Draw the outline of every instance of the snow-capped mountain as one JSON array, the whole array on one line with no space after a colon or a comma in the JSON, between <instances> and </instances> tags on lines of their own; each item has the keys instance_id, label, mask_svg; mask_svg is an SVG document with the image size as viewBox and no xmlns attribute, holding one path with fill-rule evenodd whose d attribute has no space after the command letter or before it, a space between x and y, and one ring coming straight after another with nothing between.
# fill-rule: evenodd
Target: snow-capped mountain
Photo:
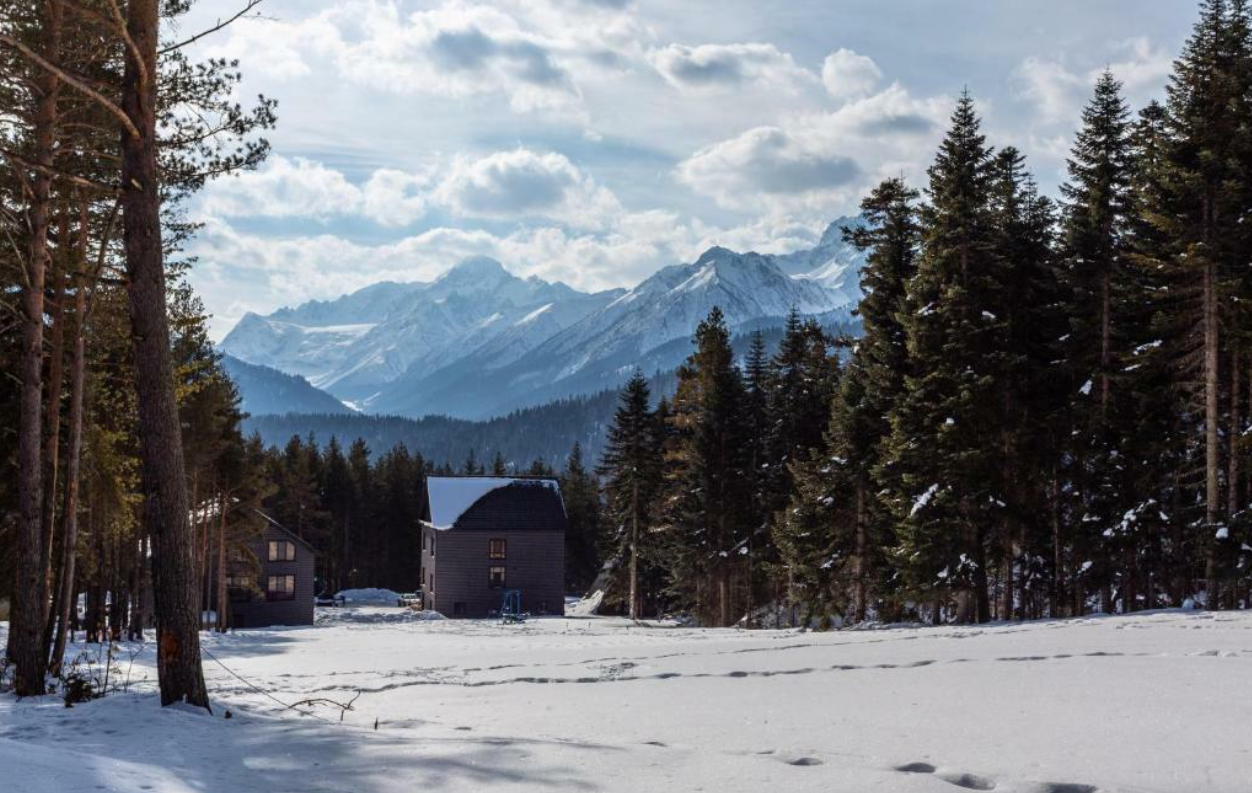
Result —
<instances>
[{"instance_id":1,"label":"snow-capped mountain","mask_svg":"<svg viewBox=\"0 0 1252 793\"><path fill-rule=\"evenodd\" d=\"M499 262L485 258L466 259L430 283L377 284L333 301L308 303L263 317L248 313L219 345L223 351L240 359L306 377L315 386L347 401L365 401L407 371L436 370L473 351L489 352L502 364L621 294L616 290L591 295L536 278L523 279L509 274Z\"/></svg>"},{"instance_id":2,"label":"snow-capped mountain","mask_svg":"<svg viewBox=\"0 0 1252 793\"><path fill-rule=\"evenodd\" d=\"M616 387L638 366L649 372L673 369L690 353L690 335L714 305L720 307L732 332L779 325L791 309L835 323L846 322L859 296L860 254L842 242L841 227L860 222L853 217L833 222L815 248L779 256L710 248L693 263L667 266L631 289L586 294L559 283L513 277L498 261L482 258L465 260L431 283L379 284L333 301L309 303L263 317L247 315L221 344L223 350L241 359L307 377L311 383L367 412L415 416L438 414L477 419L556 399Z\"/></svg>"}]
</instances>

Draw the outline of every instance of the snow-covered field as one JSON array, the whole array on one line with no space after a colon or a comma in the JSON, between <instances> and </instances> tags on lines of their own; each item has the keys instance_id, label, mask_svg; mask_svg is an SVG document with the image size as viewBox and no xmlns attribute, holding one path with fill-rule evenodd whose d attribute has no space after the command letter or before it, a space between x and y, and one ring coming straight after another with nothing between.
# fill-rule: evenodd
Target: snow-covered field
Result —
<instances>
[{"instance_id":1,"label":"snow-covered field","mask_svg":"<svg viewBox=\"0 0 1252 793\"><path fill-rule=\"evenodd\" d=\"M205 660L216 709L212 718L183 708L159 709L152 692L151 647L138 654L131 678L149 677L126 693L67 710L54 698L20 701L0 696L0 789L3 793L330 791L337 793L511 790L631 791L931 791L990 790L1028 793L1252 791L1252 613L1162 613L973 628L914 628L817 634L633 626L616 619L549 619L509 627L482 622L416 620L393 607L326 609L315 627L250 631L206 640L208 651L243 679ZM312 708L320 719L284 709L252 685L287 703L319 697L345 701L362 692L341 724L333 707Z\"/></svg>"}]
</instances>

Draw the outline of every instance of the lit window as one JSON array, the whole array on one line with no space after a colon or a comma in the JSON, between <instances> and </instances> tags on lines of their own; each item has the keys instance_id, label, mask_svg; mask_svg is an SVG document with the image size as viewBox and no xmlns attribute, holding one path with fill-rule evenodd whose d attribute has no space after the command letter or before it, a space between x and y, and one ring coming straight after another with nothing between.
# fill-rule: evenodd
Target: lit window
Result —
<instances>
[{"instance_id":1,"label":"lit window","mask_svg":"<svg viewBox=\"0 0 1252 793\"><path fill-rule=\"evenodd\" d=\"M501 588L505 586L506 580L506 568L503 566L491 566L489 569L489 586L492 588Z\"/></svg>"},{"instance_id":2,"label":"lit window","mask_svg":"<svg viewBox=\"0 0 1252 793\"><path fill-rule=\"evenodd\" d=\"M489 559L506 559L506 540L502 539L491 539L489 542Z\"/></svg>"},{"instance_id":3,"label":"lit window","mask_svg":"<svg viewBox=\"0 0 1252 793\"><path fill-rule=\"evenodd\" d=\"M270 541L268 544L268 561L294 561L296 557L296 549L294 543L287 541Z\"/></svg>"},{"instance_id":4,"label":"lit window","mask_svg":"<svg viewBox=\"0 0 1252 793\"><path fill-rule=\"evenodd\" d=\"M273 601L284 600L293 600L295 597L295 575L279 575L277 576L268 576L267 581L266 594L267 600Z\"/></svg>"}]
</instances>

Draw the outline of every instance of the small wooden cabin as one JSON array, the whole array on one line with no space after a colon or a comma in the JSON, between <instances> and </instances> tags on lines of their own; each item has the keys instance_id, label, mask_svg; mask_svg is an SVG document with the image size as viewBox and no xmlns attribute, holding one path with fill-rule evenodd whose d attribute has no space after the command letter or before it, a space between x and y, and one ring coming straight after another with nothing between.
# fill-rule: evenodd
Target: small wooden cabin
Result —
<instances>
[{"instance_id":1,"label":"small wooden cabin","mask_svg":"<svg viewBox=\"0 0 1252 793\"><path fill-rule=\"evenodd\" d=\"M520 590L522 610L534 615L564 615L564 543L567 521L558 481L550 478L469 476L427 478L427 497L422 519L422 577L424 607L454 618L486 618L500 613L505 590Z\"/></svg>"},{"instance_id":2,"label":"small wooden cabin","mask_svg":"<svg viewBox=\"0 0 1252 793\"><path fill-rule=\"evenodd\" d=\"M267 525L260 535L249 542L247 550L233 555L226 564L226 581L230 600L229 624L232 629L290 625L312 625L314 620L315 552L311 545L263 513Z\"/></svg>"}]
</instances>

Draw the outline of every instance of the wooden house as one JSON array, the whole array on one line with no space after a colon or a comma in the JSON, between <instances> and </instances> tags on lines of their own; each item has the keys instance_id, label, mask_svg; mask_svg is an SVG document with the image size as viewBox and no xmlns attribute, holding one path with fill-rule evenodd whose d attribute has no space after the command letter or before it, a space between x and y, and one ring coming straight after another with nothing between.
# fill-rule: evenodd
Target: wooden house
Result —
<instances>
[{"instance_id":1,"label":"wooden house","mask_svg":"<svg viewBox=\"0 0 1252 793\"><path fill-rule=\"evenodd\" d=\"M548 478L470 476L427 478L427 497L421 523L422 539L421 563L424 607L455 618L483 618L499 613L506 590L520 590L522 610L534 615L562 615L564 611L564 542L567 520L557 480Z\"/></svg>"},{"instance_id":2,"label":"wooden house","mask_svg":"<svg viewBox=\"0 0 1252 793\"><path fill-rule=\"evenodd\" d=\"M249 542L246 549L237 549L226 562L226 582L230 599L228 623L232 629L289 625L310 625L314 622L315 552L311 545L261 512L266 521L264 532Z\"/></svg>"}]
</instances>

